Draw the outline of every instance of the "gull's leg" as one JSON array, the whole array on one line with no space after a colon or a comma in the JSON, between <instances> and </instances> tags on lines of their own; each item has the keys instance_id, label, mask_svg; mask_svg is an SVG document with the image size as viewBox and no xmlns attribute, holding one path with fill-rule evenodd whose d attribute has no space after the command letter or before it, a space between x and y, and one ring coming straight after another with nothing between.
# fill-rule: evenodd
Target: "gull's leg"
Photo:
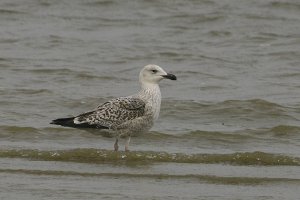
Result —
<instances>
[{"instance_id":1,"label":"gull's leg","mask_svg":"<svg viewBox=\"0 0 300 200\"><path fill-rule=\"evenodd\" d=\"M125 151L128 152L129 150L129 145L131 137L129 135L126 139L125 147Z\"/></svg>"},{"instance_id":2,"label":"gull's leg","mask_svg":"<svg viewBox=\"0 0 300 200\"><path fill-rule=\"evenodd\" d=\"M119 137L117 135L114 145L114 150L117 151L118 151L119 146L118 145L118 139Z\"/></svg>"}]
</instances>

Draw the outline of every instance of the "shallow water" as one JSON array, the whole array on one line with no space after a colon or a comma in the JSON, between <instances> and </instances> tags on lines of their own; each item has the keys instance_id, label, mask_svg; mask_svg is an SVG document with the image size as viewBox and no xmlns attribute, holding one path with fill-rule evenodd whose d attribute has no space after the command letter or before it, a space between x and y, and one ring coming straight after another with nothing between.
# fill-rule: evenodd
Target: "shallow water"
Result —
<instances>
[{"instance_id":1,"label":"shallow water","mask_svg":"<svg viewBox=\"0 0 300 200\"><path fill-rule=\"evenodd\" d=\"M208 0L202 1L120 1L110 0L66 1L30 0L26 4L20 0L1 0L0 5L0 103L1 110L0 129L0 199L195 199L212 200L253 199L257 200L272 199L299 199L300 173L300 53L300 3L292 0L282 1L269 0L263 1ZM162 81L161 86L163 99L160 117L149 133L131 139L131 152L112 152L114 139L96 131L89 131L53 126L48 123L53 119L78 114L91 109L111 98L133 94L139 89L137 81L139 70L148 63L157 64L178 77L177 81Z\"/></svg>"}]
</instances>

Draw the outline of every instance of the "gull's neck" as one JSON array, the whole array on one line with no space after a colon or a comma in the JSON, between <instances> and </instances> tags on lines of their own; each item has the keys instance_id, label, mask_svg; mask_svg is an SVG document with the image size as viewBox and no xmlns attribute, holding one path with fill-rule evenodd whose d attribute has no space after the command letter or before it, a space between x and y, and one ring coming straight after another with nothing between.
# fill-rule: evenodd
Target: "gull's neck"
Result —
<instances>
[{"instance_id":1,"label":"gull's neck","mask_svg":"<svg viewBox=\"0 0 300 200\"><path fill-rule=\"evenodd\" d=\"M138 94L139 97L145 101L146 105L146 112L148 112L152 115L154 120L155 120L158 118L160 110L161 100L161 94L159 86L157 83L141 83L141 89L139 93Z\"/></svg>"}]
</instances>

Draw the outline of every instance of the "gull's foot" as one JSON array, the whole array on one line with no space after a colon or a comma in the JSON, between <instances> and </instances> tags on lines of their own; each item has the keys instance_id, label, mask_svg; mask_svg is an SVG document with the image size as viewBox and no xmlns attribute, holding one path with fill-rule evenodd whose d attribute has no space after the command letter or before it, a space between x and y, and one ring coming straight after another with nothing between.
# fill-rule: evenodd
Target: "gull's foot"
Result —
<instances>
[{"instance_id":1,"label":"gull's foot","mask_svg":"<svg viewBox=\"0 0 300 200\"><path fill-rule=\"evenodd\" d=\"M116 138L116 140L114 144L114 150L117 151L118 151L119 148L118 143L118 138Z\"/></svg>"},{"instance_id":2,"label":"gull's foot","mask_svg":"<svg viewBox=\"0 0 300 200\"><path fill-rule=\"evenodd\" d=\"M118 151L119 147L116 143L114 146L114 150L117 151Z\"/></svg>"},{"instance_id":3,"label":"gull's foot","mask_svg":"<svg viewBox=\"0 0 300 200\"><path fill-rule=\"evenodd\" d=\"M127 137L125 145L125 152L129 152L129 145L131 137L129 137L131 136Z\"/></svg>"}]
</instances>

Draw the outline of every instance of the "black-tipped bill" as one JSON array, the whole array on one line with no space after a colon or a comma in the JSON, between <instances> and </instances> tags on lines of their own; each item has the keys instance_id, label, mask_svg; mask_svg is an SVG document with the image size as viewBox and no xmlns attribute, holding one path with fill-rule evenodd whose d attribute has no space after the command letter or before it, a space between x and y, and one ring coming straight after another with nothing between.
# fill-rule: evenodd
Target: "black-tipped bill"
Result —
<instances>
[{"instance_id":1,"label":"black-tipped bill","mask_svg":"<svg viewBox=\"0 0 300 200\"><path fill-rule=\"evenodd\" d=\"M177 77L175 75L167 73L169 74L166 75L162 75L162 77L172 80L177 80Z\"/></svg>"}]
</instances>

